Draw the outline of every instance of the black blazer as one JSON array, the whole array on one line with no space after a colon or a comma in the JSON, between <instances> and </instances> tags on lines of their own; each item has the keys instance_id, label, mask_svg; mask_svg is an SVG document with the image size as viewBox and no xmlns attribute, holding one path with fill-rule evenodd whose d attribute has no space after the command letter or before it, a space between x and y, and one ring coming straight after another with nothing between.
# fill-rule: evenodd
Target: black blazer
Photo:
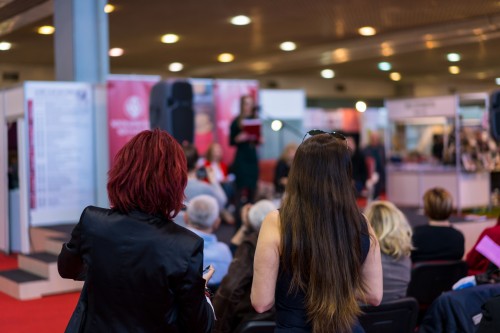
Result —
<instances>
[{"instance_id":1,"label":"black blazer","mask_svg":"<svg viewBox=\"0 0 500 333\"><path fill-rule=\"evenodd\" d=\"M184 332L189 333L210 332L214 321L213 310L204 295L205 281L202 277L203 249L203 240L192 232L166 219L139 212L135 212L125 215L112 210L89 206L83 212L79 222L72 231L71 240L64 244L58 259L58 269L62 277L82 280L86 280L88 301L84 332Z\"/></svg>"}]
</instances>

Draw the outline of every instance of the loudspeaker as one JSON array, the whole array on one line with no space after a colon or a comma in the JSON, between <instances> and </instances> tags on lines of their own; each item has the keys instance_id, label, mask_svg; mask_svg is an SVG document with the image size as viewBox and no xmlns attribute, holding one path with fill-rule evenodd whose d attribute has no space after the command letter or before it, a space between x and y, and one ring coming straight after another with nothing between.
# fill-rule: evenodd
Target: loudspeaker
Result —
<instances>
[{"instance_id":1,"label":"loudspeaker","mask_svg":"<svg viewBox=\"0 0 500 333\"><path fill-rule=\"evenodd\" d=\"M500 140L500 91L496 91L491 94L490 98L489 115L490 133L495 140Z\"/></svg>"},{"instance_id":2,"label":"loudspeaker","mask_svg":"<svg viewBox=\"0 0 500 333\"><path fill-rule=\"evenodd\" d=\"M193 97L193 91L192 86L188 81L160 81L152 87L150 98L150 122L151 128L159 128L165 130L173 136L179 143L188 142L193 144L194 138L194 120Z\"/></svg>"}]
</instances>

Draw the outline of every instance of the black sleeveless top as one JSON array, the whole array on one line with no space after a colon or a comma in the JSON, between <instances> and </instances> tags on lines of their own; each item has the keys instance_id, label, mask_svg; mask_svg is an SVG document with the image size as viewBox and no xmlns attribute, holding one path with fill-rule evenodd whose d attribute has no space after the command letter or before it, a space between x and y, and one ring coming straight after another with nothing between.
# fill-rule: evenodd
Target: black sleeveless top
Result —
<instances>
[{"instance_id":1,"label":"black sleeveless top","mask_svg":"<svg viewBox=\"0 0 500 333\"><path fill-rule=\"evenodd\" d=\"M308 333L312 332L312 325L308 320L305 308L305 294L300 291L293 293L288 293L291 282L291 274L283 271L280 264L275 293L276 323L275 333ZM366 224L363 224L363 229L361 235L361 242L362 262L364 262L368 254L370 246L370 240ZM363 327L357 322L352 331L354 333L364 333Z\"/></svg>"}]
</instances>

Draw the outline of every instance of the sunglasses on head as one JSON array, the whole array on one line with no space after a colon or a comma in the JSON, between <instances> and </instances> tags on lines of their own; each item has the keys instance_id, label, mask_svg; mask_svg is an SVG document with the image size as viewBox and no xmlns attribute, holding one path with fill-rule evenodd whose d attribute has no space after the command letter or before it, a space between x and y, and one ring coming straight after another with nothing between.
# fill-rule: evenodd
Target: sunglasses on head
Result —
<instances>
[{"instance_id":1,"label":"sunglasses on head","mask_svg":"<svg viewBox=\"0 0 500 333\"><path fill-rule=\"evenodd\" d=\"M321 130L315 129L308 131L304 136L302 141L303 143L305 139L308 135L312 137L313 136L321 134L328 134L334 137L335 138L342 140L346 140L346 138L343 134L336 132L326 132Z\"/></svg>"}]
</instances>

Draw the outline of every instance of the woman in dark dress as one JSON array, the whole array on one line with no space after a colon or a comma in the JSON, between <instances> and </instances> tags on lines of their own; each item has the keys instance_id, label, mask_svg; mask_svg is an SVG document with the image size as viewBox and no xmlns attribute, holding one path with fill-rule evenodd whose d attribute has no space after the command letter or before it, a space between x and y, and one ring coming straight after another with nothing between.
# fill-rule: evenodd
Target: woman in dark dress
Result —
<instances>
[{"instance_id":1,"label":"woman in dark dress","mask_svg":"<svg viewBox=\"0 0 500 333\"><path fill-rule=\"evenodd\" d=\"M58 259L58 269L61 277L85 281L78 305L65 332L136 332L209 333L216 319L206 296L206 284L213 273L213 267L202 277L203 253L203 239L172 221L181 209L187 180L187 163L182 149L175 139L166 132L157 129L152 131L143 131L130 140L117 154L114 165L109 172L108 193L112 209L88 206L83 212L79 222L72 232L70 241L64 244ZM81 313L82 307L86 307L85 314Z\"/></svg>"},{"instance_id":2,"label":"woman in dark dress","mask_svg":"<svg viewBox=\"0 0 500 333\"><path fill-rule=\"evenodd\" d=\"M257 119L257 109L254 104L254 100L252 96L245 95L240 98L240 115L231 123L230 132L230 145L236 146L237 150L231 169L235 176L236 194L236 203L238 207L249 202L253 202L256 191L259 171L257 151L256 147L260 143L260 139L249 134L243 130L243 123L245 119Z\"/></svg>"},{"instance_id":3,"label":"woman in dark dress","mask_svg":"<svg viewBox=\"0 0 500 333\"><path fill-rule=\"evenodd\" d=\"M257 312L264 312L276 306L276 333L310 333L363 332L357 321L360 310L358 301L378 306L382 298L382 271L379 245L371 228L357 207L354 191L351 181L351 168L350 154L344 137L338 134L314 130L309 132L311 136L299 146L292 164L282 208L269 214L263 222L257 245L254 264L254 276L251 295L251 301Z\"/></svg>"},{"instance_id":4,"label":"woman in dark dress","mask_svg":"<svg viewBox=\"0 0 500 333\"><path fill-rule=\"evenodd\" d=\"M275 170L274 181L275 189L276 193L280 195L280 196L284 193L285 189L288 179L289 170L297 149L297 144L293 143L289 143L284 149L277 163Z\"/></svg>"}]
</instances>

